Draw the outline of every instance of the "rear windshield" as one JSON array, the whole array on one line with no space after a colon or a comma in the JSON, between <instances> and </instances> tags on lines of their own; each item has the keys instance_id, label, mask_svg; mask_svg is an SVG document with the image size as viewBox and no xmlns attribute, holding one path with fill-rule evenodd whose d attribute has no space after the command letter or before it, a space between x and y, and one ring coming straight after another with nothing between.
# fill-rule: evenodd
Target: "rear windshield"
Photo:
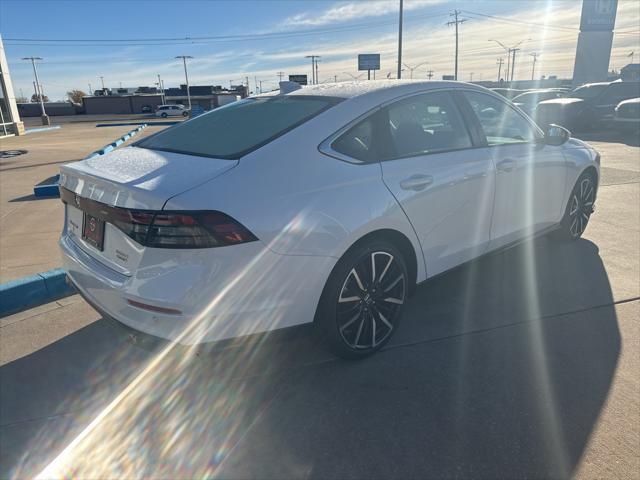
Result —
<instances>
[{"instance_id":1,"label":"rear windshield","mask_svg":"<svg viewBox=\"0 0 640 480\"><path fill-rule=\"evenodd\" d=\"M576 98L587 100L597 97L601 93L608 87L608 84L599 84L597 85L589 85L577 88L571 93L571 97Z\"/></svg>"},{"instance_id":2,"label":"rear windshield","mask_svg":"<svg viewBox=\"0 0 640 480\"><path fill-rule=\"evenodd\" d=\"M160 132L153 136L139 142L135 145L142 148L226 159L236 159L254 150L303 123L340 101L332 96L277 96L262 98L251 98L229 104Z\"/></svg>"}]
</instances>

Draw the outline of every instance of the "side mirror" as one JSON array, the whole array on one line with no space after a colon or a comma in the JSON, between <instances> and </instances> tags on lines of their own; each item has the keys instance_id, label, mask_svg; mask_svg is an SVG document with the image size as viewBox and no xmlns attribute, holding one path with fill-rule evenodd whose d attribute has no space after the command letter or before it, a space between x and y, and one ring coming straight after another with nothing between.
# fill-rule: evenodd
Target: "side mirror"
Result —
<instances>
[{"instance_id":1,"label":"side mirror","mask_svg":"<svg viewBox=\"0 0 640 480\"><path fill-rule=\"evenodd\" d=\"M546 130L544 140L545 144L554 146L558 146L562 145L568 141L571 136L570 131L563 127L555 124L551 124Z\"/></svg>"}]
</instances>

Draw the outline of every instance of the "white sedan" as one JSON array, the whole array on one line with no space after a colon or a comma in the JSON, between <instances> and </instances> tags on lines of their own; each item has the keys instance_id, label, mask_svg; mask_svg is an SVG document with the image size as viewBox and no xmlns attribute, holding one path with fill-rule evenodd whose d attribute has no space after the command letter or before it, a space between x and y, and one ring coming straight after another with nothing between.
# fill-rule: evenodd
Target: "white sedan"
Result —
<instances>
[{"instance_id":1,"label":"white sedan","mask_svg":"<svg viewBox=\"0 0 640 480\"><path fill-rule=\"evenodd\" d=\"M599 177L599 153L554 125L545 133L502 97L478 86L454 82L369 81L312 86L249 98L217 109L157 133L128 148L61 167L61 195L67 214L60 242L68 278L99 312L142 332L188 345L236 337L314 322L336 354L359 358L380 349L395 332L405 303L416 284L487 253L547 232L568 240L580 238L593 211Z\"/></svg>"}]
</instances>

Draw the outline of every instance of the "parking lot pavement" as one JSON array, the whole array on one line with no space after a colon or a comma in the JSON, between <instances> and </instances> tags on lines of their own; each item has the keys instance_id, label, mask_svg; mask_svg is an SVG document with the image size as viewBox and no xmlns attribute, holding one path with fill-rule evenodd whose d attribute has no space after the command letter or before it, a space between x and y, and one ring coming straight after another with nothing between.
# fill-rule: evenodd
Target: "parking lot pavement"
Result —
<instances>
[{"instance_id":1,"label":"parking lot pavement","mask_svg":"<svg viewBox=\"0 0 640 480\"><path fill-rule=\"evenodd\" d=\"M60 165L81 159L93 151L109 143L135 127L128 126L96 128L94 123L64 125L60 130L40 132L18 137L0 139L0 150L27 150L25 154L7 158L0 158L0 283L60 266L60 259L57 246L57 239L62 228L63 214L62 204L58 198L38 198L33 195L33 186L59 172ZM167 127L149 127L133 139L138 139Z\"/></svg>"},{"instance_id":2,"label":"parking lot pavement","mask_svg":"<svg viewBox=\"0 0 640 480\"><path fill-rule=\"evenodd\" d=\"M604 170L595 213L582 241L558 244L544 237L461 267L421 285L408 305L401 329L383 351L361 362L339 361L320 348L306 329L285 336L273 335L216 351L178 347L134 336L103 319L76 296L0 320L0 476L30 477L48 466L47 474L70 472L77 478L151 477L292 478L568 478L638 478L640 433L640 183L632 177L640 170L639 148L617 142L598 142L604 166L626 172Z\"/></svg>"}]
</instances>

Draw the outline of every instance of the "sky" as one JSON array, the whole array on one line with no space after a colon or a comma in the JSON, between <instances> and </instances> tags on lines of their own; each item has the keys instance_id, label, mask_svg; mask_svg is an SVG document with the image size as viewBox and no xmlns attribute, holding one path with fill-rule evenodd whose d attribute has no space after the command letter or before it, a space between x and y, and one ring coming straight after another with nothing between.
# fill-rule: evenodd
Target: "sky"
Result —
<instances>
[{"instance_id":1,"label":"sky","mask_svg":"<svg viewBox=\"0 0 640 480\"><path fill-rule=\"evenodd\" d=\"M152 86L160 73L166 88L184 83L183 61L174 59L178 55L191 55L188 65L190 85L238 85L247 75L253 91L256 78L265 90L277 87L279 71L290 74L311 74L310 54L320 55L319 80L325 82L348 80L363 73L357 71L357 53L381 53L381 68L377 78L396 75L398 32L398 0L279 0L243 0L227 1L205 0L0 0L0 28L16 94L30 97L33 92L33 73L30 63L20 59L29 56L43 57L37 68L45 94L53 100L64 99L70 89L100 88L102 75L107 88ZM403 77L424 78L431 69L435 78L454 73L454 27L446 25L454 8L461 11L459 80L495 80L498 72L497 58L507 56L494 39L509 47L522 41L516 62L515 79L530 79L534 53L539 53L535 76L548 75L571 78L580 23L581 0L404 0ZM619 0L610 68L619 69L631 60L627 55L634 50L636 63L640 57L640 0Z\"/></svg>"}]
</instances>

